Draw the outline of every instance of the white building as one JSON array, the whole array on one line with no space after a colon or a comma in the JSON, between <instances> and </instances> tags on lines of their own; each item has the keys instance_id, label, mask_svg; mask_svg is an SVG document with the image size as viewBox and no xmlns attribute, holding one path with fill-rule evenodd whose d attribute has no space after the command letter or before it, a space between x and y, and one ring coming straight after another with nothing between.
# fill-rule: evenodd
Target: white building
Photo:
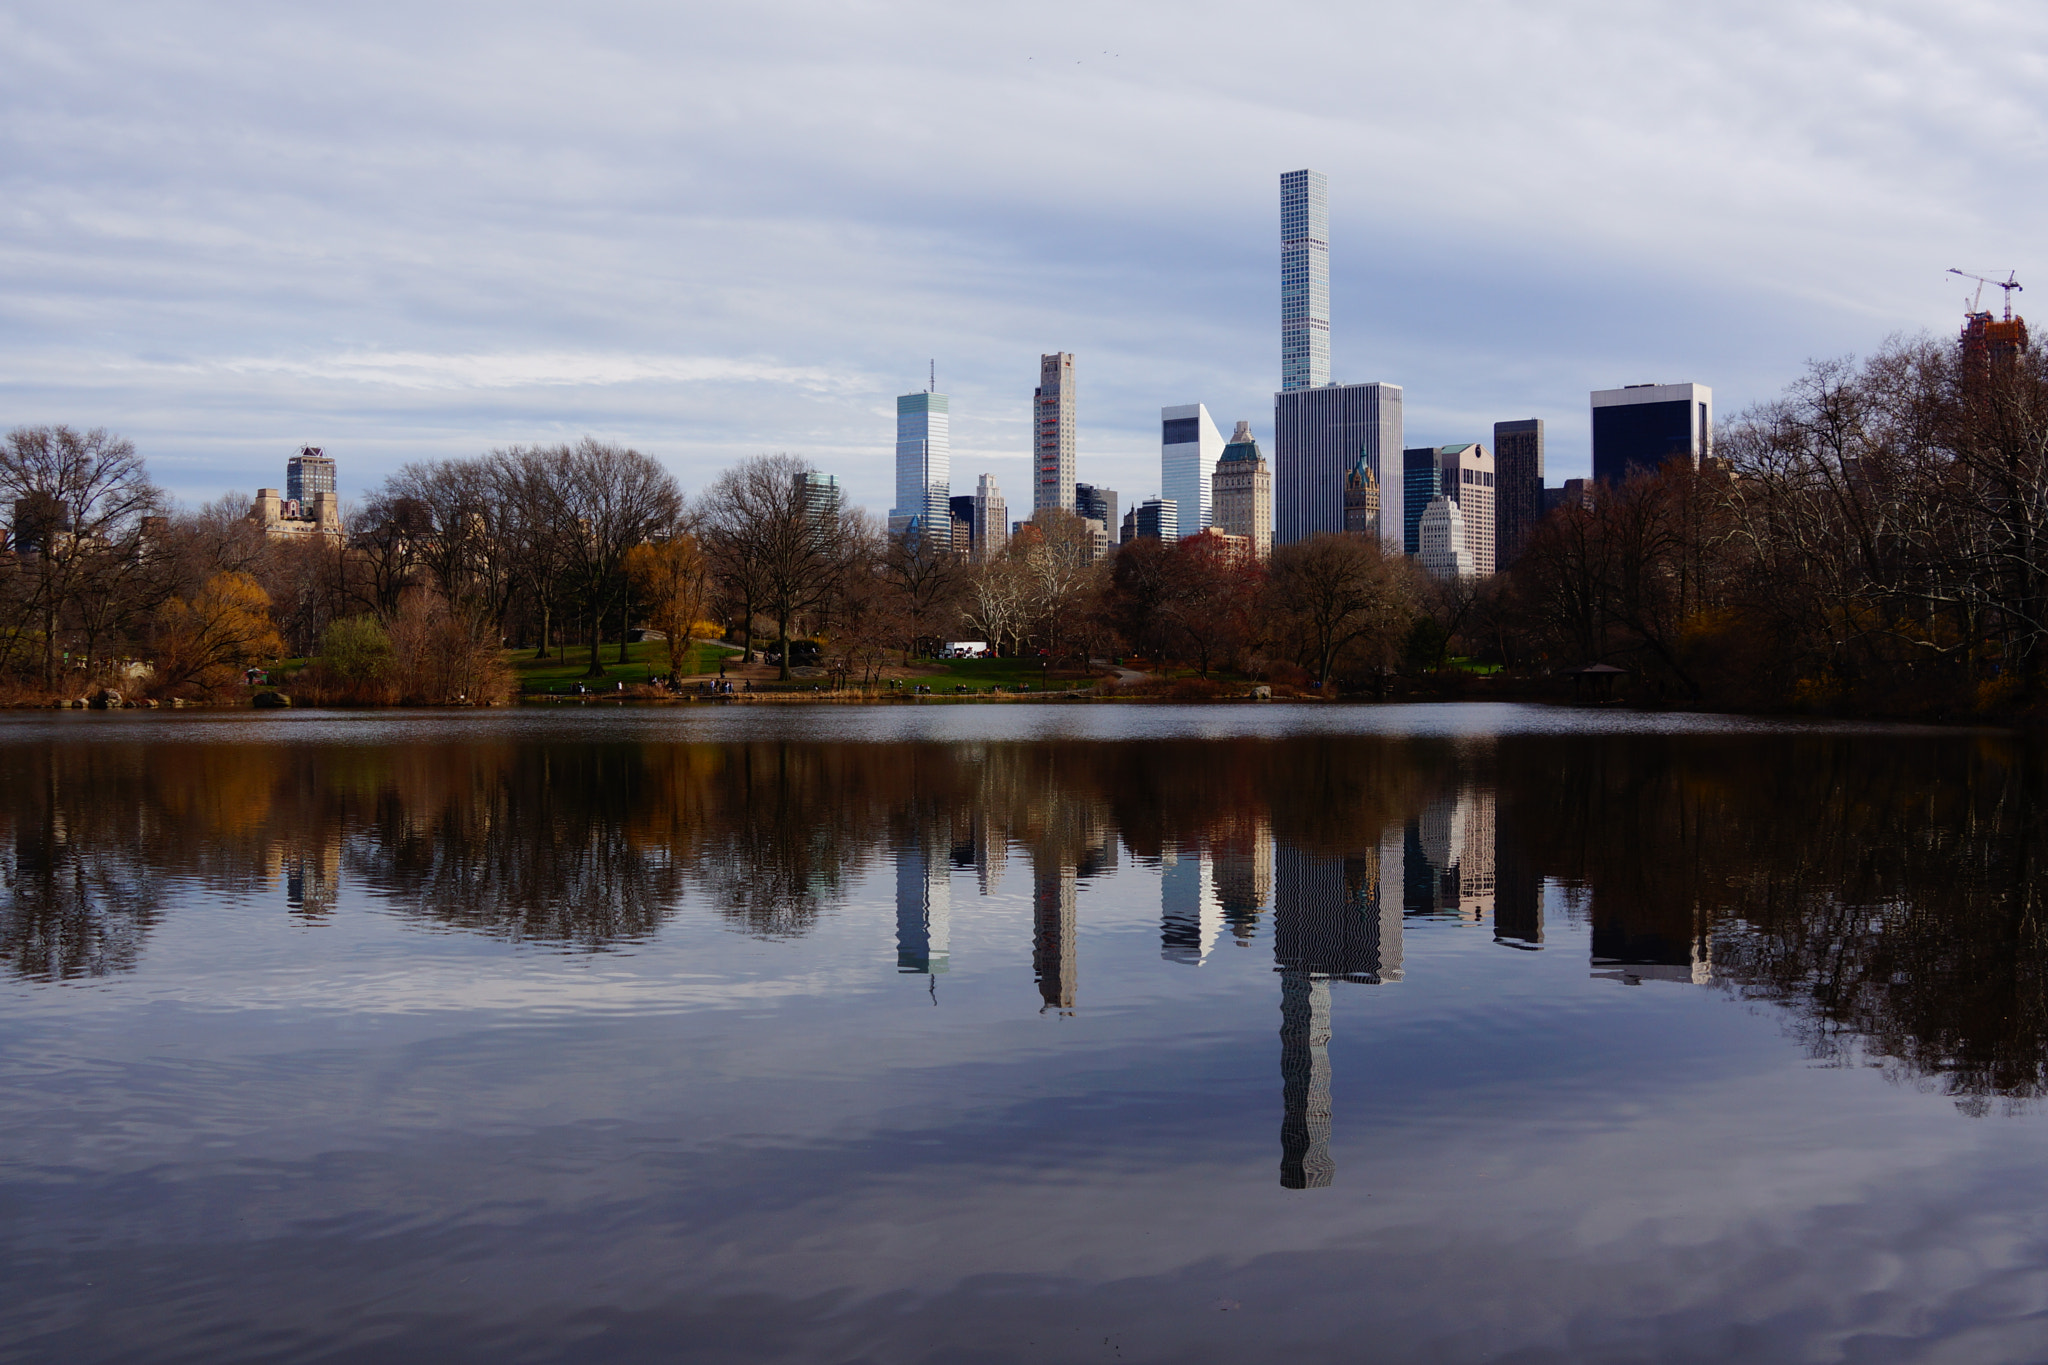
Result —
<instances>
[{"instance_id":1,"label":"white building","mask_svg":"<svg viewBox=\"0 0 2048 1365\"><path fill-rule=\"evenodd\" d=\"M1226 444L1204 405L1198 403L1162 408L1161 496L1176 502L1181 535L1196 534L1213 523L1212 504L1212 478Z\"/></svg>"},{"instance_id":2,"label":"white building","mask_svg":"<svg viewBox=\"0 0 2048 1365\"><path fill-rule=\"evenodd\" d=\"M1006 549L1010 526L1004 497L992 476L983 473L975 493L971 539L974 556L983 560L999 557Z\"/></svg>"},{"instance_id":3,"label":"white building","mask_svg":"<svg viewBox=\"0 0 2048 1365\"><path fill-rule=\"evenodd\" d=\"M948 396L927 390L897 398L896 481L895 505L890 514L891 531L903 531L914 525L926 531L941 527L950 535L950 425Z\"/></svg>"},{"instance_id":4,"label":"white building","mask_svg":"<svg viewBox=\"0 0 2048 1365\"><path fill-rule=\"evenodd\" d=\"M1440 579L1473 576L1464 521L1457 502L1440 493L1426 505L1419 523L1420 550L1417 559L1425 571Z\"/></svg>"}]
</instances>

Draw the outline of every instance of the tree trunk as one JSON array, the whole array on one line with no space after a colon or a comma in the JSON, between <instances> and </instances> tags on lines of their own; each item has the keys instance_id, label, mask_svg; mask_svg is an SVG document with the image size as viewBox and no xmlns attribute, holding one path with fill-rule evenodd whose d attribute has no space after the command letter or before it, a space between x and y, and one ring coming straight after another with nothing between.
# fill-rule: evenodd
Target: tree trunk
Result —
<instances>
[{"instance_id":1,"label":"tree trunk","mask_svg":"<svg viewBox=\"0 0 2048 1365\"><path fill-rule=\"evenodd\" d=\"M789 680L791 676L790 667L790 656L788 624L786 617L778 617L779 651L780 658L778 680Z\"/></svg>"},{"instance_id":2,"label":"tree trunk","mask_svg":"<svg viewBox=\"0 0 2048 1365\"><path fill-rule=\"evenodd\" d=\"M630 632L630 594L624 594L621 601L620 632L618 663L624 665L628 663L628 639Z\"/></svg>"},{"instance_id":3,"label":"tree trunk","mask_svg":"<svg viewBox=\"0 0 2048 1365\"><path fill-rule=\"evenodd\" d=\"M584 676L594 678L602 677L604 671L600 656L602 611L600 606L593 604L590 622L589 665Z\"/></svg>"},{"instance_id":4,"label":"tree trunk","mask_svg":"<svg viewBox=\"0 0 2048 1365\"><path fill-rule=\"evenodd\" d=\"M540 599L541 616L542 614L539 647L534 659L545 659L549 657L550 635L552 624L550 607L551 603L546 597Z\"/></svg>"}]
</instances>

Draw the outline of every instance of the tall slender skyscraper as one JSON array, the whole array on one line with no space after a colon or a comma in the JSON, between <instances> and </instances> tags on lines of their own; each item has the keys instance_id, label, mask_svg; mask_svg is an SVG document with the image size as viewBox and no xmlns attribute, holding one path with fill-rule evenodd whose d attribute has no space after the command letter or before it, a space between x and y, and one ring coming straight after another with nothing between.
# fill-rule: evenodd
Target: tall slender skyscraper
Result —
<instances>
[{"instance_id":1,"label":"tall slender skyscraper","mask_svg":"<svg viewBox=\"0 0 2048 1365\"><path fill-rule=\"evenodd\" d=\"M926 532L945 525L950 516L950 445L949 396L926 390L897 398L896 504L891 513L891 530L904 530L913 525Z\"/></svg>"},{"instance_id":2,"label":"tall slender skyscraper","mask_svg":"<svg viewBox=\"0 0 2048 1365\"><path fill-rule=\"evenodd\" d=\"M1327 178L1322 172L1306 169L1281 175L1282 283L1282 391L1330 384L1330 333Z\"/></svg>"},{"instance_id":3,"label":"tall slender skyscraper","mask_svg":"<svg viewBox=\"0 0 2048 1365\"><path fill-rule=\"evenodd\" d=\"M1074 367L1071 353L1042 354L1040 383L1034 394L1034 464L1035 468L1034 513L1051 507L1071 511L1075 507L1076 451Z\"/></svg>"},{"instance_id":4,"label":"tall slender skyscraper","mask_svg":"<svg viewBox=\"0 0 2048 1365\"><path fill-rule=\"evenodd\" d=\"M1212 523L1212 478L1225 443L1204 405L1198 403L1162 408L1162 497L1176 502L1181 535L1197 534Z\"/></svg>"}]
</instances>

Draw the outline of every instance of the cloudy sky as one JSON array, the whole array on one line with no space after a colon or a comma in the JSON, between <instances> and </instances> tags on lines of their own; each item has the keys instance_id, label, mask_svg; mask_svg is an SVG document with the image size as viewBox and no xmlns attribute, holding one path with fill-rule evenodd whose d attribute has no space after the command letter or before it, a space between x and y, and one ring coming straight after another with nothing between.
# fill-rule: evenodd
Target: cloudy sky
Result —
<instances>
[{"instance_id":1,"label":"cloudy sky","mask_svg":"<svg viewBox=\"0 0 2048 1365\"><path fill-rule=\"evenodd\" d=\"M1890 334L1953 330L1966 292L1945 267L2038 278L2048 126L2048 7L2032 4L1438 0L1434 3L602 3L15 3L0 19L0 422L105 425L133 437L163 484L190 501L276 482L297 443L324 444L357 495L402 461L596 433L659 455L693 492L733 458L768 450L807 455L878 512L890 503L894 395L921 387L931 359L954 403L956 489L986 470L1027 505L1027 407L1041 351L1077 354L1083 475L1138 498L1158 491L1157 409L1195 400L1269 438L1278 366L1278 174L1313 165L1331 179L1334 378L1403 384L1410 444L1483 438L1498 418L1547 418L1551 483L1588 469L1586 390L1642 380L1710 383L1723 417L1776 392L1808 358L1866 350Z\"/></svg>"}]
</instances>

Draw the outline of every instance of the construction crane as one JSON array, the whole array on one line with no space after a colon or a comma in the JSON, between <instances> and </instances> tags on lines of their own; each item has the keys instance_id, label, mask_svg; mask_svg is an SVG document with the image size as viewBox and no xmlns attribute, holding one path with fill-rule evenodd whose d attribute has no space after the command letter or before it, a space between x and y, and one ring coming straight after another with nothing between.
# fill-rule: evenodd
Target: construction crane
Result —
<instances>
[{"instance_id":1,"label":"construction crane","mask_svg":"<svg viewBox=\"0 0 2048 1365\"><path fill-rule=\"evenodd\" d=\"M1985 285L1993 285L2005 291L2004 321L2010 322L2013 316L2011 297L2013 292L2023 290L2023 286L2016 281L2016 271L2009 271L2008 276L2005 280L1992 279L1950 267L1947 273L1955 274L1961 277L1978 281L1978 286L1969 311L1974 314L1980 311L1982 290Z\"/></svg>"}]
</instances>

